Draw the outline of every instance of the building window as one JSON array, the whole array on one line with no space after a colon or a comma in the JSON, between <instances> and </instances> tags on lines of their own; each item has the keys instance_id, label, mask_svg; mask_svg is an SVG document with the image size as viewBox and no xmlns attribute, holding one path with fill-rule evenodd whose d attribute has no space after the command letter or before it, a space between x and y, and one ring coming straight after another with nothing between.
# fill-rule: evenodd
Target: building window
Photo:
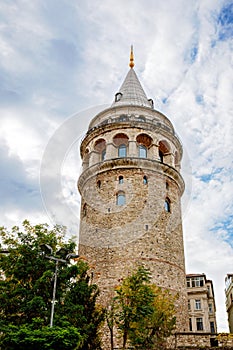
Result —
<instances>
[{"instance_id":1,"label":"building window","mask_svg":"<svg viewBox=\"0 0 233 350\"><path fill-rule=\"evenodd\" d=\"M189 330L192 331L192 320L193 319L189 318Z\"/></svg>"},{"instance_id":2,"label":"building window","mask_svg":"<svg viewBox=\"0 0 233 350\"><path fill-rule=\"evenodd\" d=\"M211 302L209 305L209 313L213 313L213 306Z\"/></svg>"},{"instance_id":3,"label":"building window","mask_svg":"<svg viewBox=\"0 0 233 350\"><path fill-rule=\"evenodd\" d=\"M147 158L147 148L145 146L141 145L139 145L138 150L138 154L139 158Z\"/></svg>"},{"instance_id":4,"label":"building window","mask_svg":"<svg viewBox=\"0 0 233 350\"><path fill-rule=\"evenodd\" d=\"M106 141L103 139L99 139L95 142L94 149L95 151L99 153L100 157L99 160L103 161L104 159L105 161L106 153Z\"/></svg>"},{"instance_id":5,"label":"building window","mask_svg":"<svg viewBox=\"0 0 233 350\"><path fill-rule=\"evenodd\" d=\"M170 147L169 143L165 140L163 140L159 142L159 157L161 162L163 163L164 161L164 156L170 153Z\"/></svg>"},{"instance_id":6,"label":"building window","mask_svg":"<svg viewBox=\"0 0 233 350\"><path fill-rule=\"evenodd\" d=\"M150 103L152 110L154 107L154 103L153 99L148 99L148 102Z\"/></svg>"},{"instance_id":7,"label":"building window","mask_svg":"<svg viewBox=\"0 0 233 350\"><path fill-rule=\"evenodd\" d=\"M83 216L84 218L87 214L87 206L86 202L83 206Z\"/></svg>"},{"instance_id":8,"label":"building window","mask_svg":"<svg viewBox=\"0 0 233 350\"><path fill-rule=\"evenodd\" d=\"M143 116L141 114L138 118L138 121L143 122L147 121L145 120L147 119Z\"/></svg>"},{"instance_id":9,"label":"building window","mask_svg":"<svg viewBox=\"0 0 233 350\"><path fill-rule=\"evenodd\" d=\"M196 321L197 331L203 331L203 319L201 318L197 318Z\"/></svg>"},{"instance_id":10,"label":"building window","mask_svg":"<svg viewBox=\"0 0 233 350\"><path fill-rule=\"evenodd\" d=\"M166 183L166 189L168 192L169 189L169 185L167 181Z\"/></svg>"},{"instance_id":11,"label":"building window","mask_svg":"<svg viewBox=\"0 0 233 350\"><path fill-rule=\"evenodd\" d=\"M201 300L195 300L195 309L197 310L201 310Z\"/></svg>"},{"instance_id":12,"label":"building window","mask_svg":"<svg viewBox=\"0 0 233 350\"><path fill-rule=\"evenodd\" d=\"M126 157L127 153L127 148L125 144L121 144L118 149L118 157Z\"/></svg>"},{"instance_id":13,"label":"building window","mask_svg":"<svg viewBox=\"0 0 233 350\"><path fill-rule=\"evenodd\" d=\"M101 186L101 181L99 179L97 182L97 187L100 188Z\"/></svg>"},{"instance_id":14,"label":"building window","mask_svg":"<svg viewBox=\"0 0 233 350\"><path fill-rule=\"evenodd\" d=\"M143 133L138 135L137 134L136 141L138 145L138 157L141 158L147 158L147 152L148 150L151 146L153 142L153 139L148 135Z\"/></svg>"},{"instance_id":15,"label":"building window","mask_svg":"<svg viewBox=\"0 0 233 350\"><path fill-rule=\"evenodd\" d=\"M101 157L102 161L106 159L106 149L104 149L101 154Z\"/></svg>"},{"instance_id":16,"label":"building window","mask_svg":"<svg viewBox=\"0 0 233 350\"><path fill-rule=\"evenodd\" d=\"M119 176L119 181L118 179L119 184L123 184L124 180L123 181L123 176Z\"/></svg>"},{"instance_id":17,"label":"building window","mask_svg":"<svg viewBox=\"0 0 233 350\"><path fill-rule=\"evenodd\" d=\"M211 333L215 333L215 325L213 321L211 321L210 324L210 331Z\"/></svg>"},{"instance_id":18,"label":"building window","mask_svg":"<svg viewBox=\"0 0 233 350\"><path fill-rule=\"evenodd\" d=\"M120 122L127 121L128 118L127 115L120 115L119 120Z\"/></svg>"},{"instance_id":19,"label":"building window","mask_svg":"<svg viewBox=\"0 0 233 350\"><path fill-rule=\"evenodd\" d=\"M122 93L120 92L119 92L115 94L115 102L121 101L120 100L122 96Z\"/></svg>"},{"instance_id":20,"label":"building window","mask_svg":"<svg viewBox=\"0 0 233 350\"><path fill-rule=\"evenodd\" d=\"M171 210L170 206L170 202L169 198L166 198L164 203L164 207L166 212L170 212Z\"/></svg>"},{"instance_id":21,"label":"building window","mask_svg":"<svg viewBox=\"0 0 233 350\"><path fill-rule=\"evenodd\" d=\"M117 133L113 138L113 142L116 147L117 147L118 151L118 157L126 157L127 155L127 148L129 139L127 135L123 133Z\"/></svg>"},{"instance_id":22,"label":"building window","mask_svg":"<svg viewBox=\"0 0 233 350\"><path fill-rule=\"evenodd\" d=\"M118 206L122 206L125 205L125 193L123 192L119 192L117 195L117 199L116 203Z\"/></svg>"},{"instance_id":23,"label":"building window","mask_svg":"<svg viewBox=\"0 0 233 350\"><path fill-rule=\"evenodd\" d=\"M146 184L144 185L148 184L148 181L147 176L144 176L143 179L143 184Z\"/></svg>"},{"instance_id":24,"label":"building window","mask_svg":"<svg viewBox=\"0 0 233 350\"><path fill-rule=\"evenodd\" d=\"M190 300L188 300L188 310L191 310L191 307Z\"/></svg>"},{"instance_id":25,"label":"building window","mask_svg":"<svg viewBox=\"0 0 233 350\"><path fill-rule=\"evenodd\" d=\"M160 149L159 152L159 158L161 162L162 164L163 162L163 158L164 156L162 151Z\"/></svg>"},{"instance_id":26,"label":"building window","mask_svg":"<svg viewBox=\"0 0 233 350\"><path fill-rule=\"evenodd\" d=\"M204 285L204 277L200 276L200 278L198 275L197 277L187 278L187 286L188 288L193 287L203 287Z\"/></svg>"}]
</instances>

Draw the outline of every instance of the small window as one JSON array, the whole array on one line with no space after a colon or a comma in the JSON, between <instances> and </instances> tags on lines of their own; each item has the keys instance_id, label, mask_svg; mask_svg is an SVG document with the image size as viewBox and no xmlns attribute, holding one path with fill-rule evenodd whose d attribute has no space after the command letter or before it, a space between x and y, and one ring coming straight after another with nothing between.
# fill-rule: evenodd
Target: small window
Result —
<instances>
[{"instance_id":1,"label":"small window","mask_svg":"<svg viewBox=\"0 0 233 350\"><path fill-rule=\"evenodd\" d=\"M148 99L148 102L150 103L152 110L154 107L154 103L153 99Z\"/></svg>"},{"instance_id":2,"label":"small window","mask_svg":"<svg viewBox=\"0 0 233 350\"><path fill-rule=\"evenodd\" d=\"M215 333L215 325L213 321L211 321L210 324L210 329L211 333Z\"/></svg>"},{"instance_id":3,"label":"small window","mask_svg":"<svg viewBox=\"0 0 233 350\"><path fill-rule=\"evenodd\" d=\"M191 307L190 300L188 300L188 310L191 310Z\"/></svg>"},{"instance_id":4,"label":"small window","mask_svg":"<svg viewBox=\"0 0 233 350\"><path fill-rule=\"evenodd\" d=\"M119 184L123 184L124 181L123 176L119 176L119 181L118 179L119 183Z\"/></svg>"},{"instance_id":5,"label":"small window","mask_svg":"<svg viewBox=\"0 0 233 350\"><path fill-rule=\"evenodd\" d=\"M115 102L121 101L120 100L122 96L122 93L120 92L119 92L115 94Z\"/></svg>"},{"instance_id":6,"label":"small window","mask_svg":"<svg viewBox=\"0 0 233 350\"><path fill-rule=\"evenodd\" d=\"M144 176L143 179L143 184L146 184L144 185L148 184L148 181L147 176Z\"/></svg>"},{"instance_id":7,"label":"small window","mask_svg":"<svg viewBox=\"0 0 233 350\"><path fill-rule=\"evenodd\" d=\"M83 216L84 218L87 214L87 206L86 202L83 206Z\"/></svg>"},{"instance_id":8,"label":"small window","mask_svg":"<svg viewBox=\"0 0 233 350\"><path fill-rule=\"evenodd\" d=\"M169 185L167 181L166 184L166 190L169 190Z\"/></svg>"},{"instance_id":9,"label":"small window","mask_svg":"<svg viewBox=\"0 0 233 350\"><path fill-rule=\"evenodd\" d=\"M201 300L195 300L195 309L197 310L201 310Z\"/></svg>"},{"instance_id":10,"label":"small window","mask_svg":"<svg viewBox=\"0 0 233 350\"><path fill-rule=\"evenodd\" d=\"M118 157L126 157L127 153L127 148L125 144L121 144L118 149Z\"/></svg>"},{"instance_id":11,"label":"small window","mask_svg":"<svg viewBox=\"0 0 233 350\"><path fill-rule=\"evenodd\" d=\"M102 161L106 159L106 149L104 149L101 154L101 157Z\"/></svg>"},{"instance_id":12,"label":"small window","mask_svg":"<svg viewBox=\"0 0 233 350\"><path fill-rule=\"evenodd\" d=\"M99 153L99 161L101 161L105 160L106 154L106 142L105 140L101 138L96 141L94 146L94 150Z\"/></svg>"},{"instance_id":13,"label":"small window","mask_svg":"<svg viewBox=\"0 0 233 350\"><path fill-rule=\"evenodd\" d=\"M189 318L189 330L192 331L192 320L193 319Z\"/></svg>"},{"instance_id":14,"label":"small window","mask_svg":"<svg viewBox=\"0 0 233 350\"><path fill-rule=\"evenodd\" d=\"M117 203L115 203L119 206L121 206L125 205L125 193L123 192L119 192L117 195Z\"/></svg>"},{"instance_id":15,"label":"small window","mask_svg":"<svg viewBox=\"0 0 233 350\"><path fill-rule=\"evenodd\" d=\"M127 121L128 118L127 115L120 115L119 120L120 122Z\"/></svg>"},{"instance_id":16,"label":"small window","mask_svg":"<svg viewBox=\"0 0 233 350\"><path fill-rule=\"evenodd\" d=\"M147 158L147 148L145 146L141 145L140 144L138 148L139 152L139 158Z\"/></svg>"},{"instance_id":17,"label":"small window","mask_svg":"<svg viewBox=\"0 0 233 350\"><path fill-rule=\"evenodd\" d=\"M209 313L213 313L213 306L211 302L209 305Z\"/></svg>"},{"instance_id":18,"label":"small window","mask_svg":"<svg viewBox=\"0 0 233 350\"><path fill-rule=\"evenodd\" d=\"M197 318L196 321L197 331L203 331L203 319L201 318Z\"/></svg>"},{"instance_id":19,"label":"small window","mask_svg":"<svg viewBox=\"0 0 233 350\"><path fill-rule=\"evenodd\" d=\"M160 149L159 152L159 158L161 162L162 164L163 162L163 158L164 156L162 151Z\"/></svg>"},{"instance_id":20,"label":"small window","mask_svg":"<svg viewBox=\"0 0 233 350\"><path fill-rule=\"evenodd\" d=\"M143 122L147 121L146 120L146 118L142 115L141 114L138 118L138 121Z\"/></svg>"},{"instance_id":21,"label":"small window","mask_svg":"<svg viewBox=\"0 0 233 350\"><path fill-rule=\"evenodd\" d=\"M100 188L101 186L101 181L99 179L97 182L97 187Z\"/></svg>"},{"instance_id":22,"label":"small window","mask_svg":"<svg viewBox=\"0 0 233 350\"><path fill-rule=\"evenodd\" d=\"M200 276L191 278L192 287L202 287L204 284L204 280L202 276L198 277Z\"/></svg>"},{"instance_id":23,"label":"small window","mask_svg":"<svg viewBox=\"0 0 233 350\"><path fill-rule=\"evenodd\" d=\"M170 212L171 211L170 204L170 200L167 198L166 198L164 203L164 207L166 212Z\"/></svg>"}]
</instances>

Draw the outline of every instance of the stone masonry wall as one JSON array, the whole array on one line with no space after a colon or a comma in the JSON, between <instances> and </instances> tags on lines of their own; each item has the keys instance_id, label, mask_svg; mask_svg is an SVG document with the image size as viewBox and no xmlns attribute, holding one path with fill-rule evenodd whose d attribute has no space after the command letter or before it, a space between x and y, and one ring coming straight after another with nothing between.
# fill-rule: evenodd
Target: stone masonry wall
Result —
<instances>
[{"instance_id":1,"label":"stone masonry wall","mask_svg":"<svg viewBox=\"0 0 233 350\"><path fill-rule=\"evenodd\" d=\"M125 167L101 173L89 179L86 183L82 195L82 207L86 206L85 211L81 213L80 240L79 254L85 257L94 268L94 281L100 286L102 293L102 302L107 304L115 286L119 284L119 280L125 276L138 265L142 263L149 268L152 273L154 283L170 290L175 293L179 293L177 304L177 325L179 330L183 331L188 329L187 297L185 283L185 277L183 243L181 219L180 196L179 189L175 181L159 172L147 171L140 169L128 169ZM116 194L120 189L126 193L126 206L116 206ZM164 208L164 201L167 196L171 202L171 212L166 212ZM119 184L119 176L123 176L124 184ZM148 184L143 183L143 176L147 176Z\"/></svg>"},{"instance_id":2,"label":"stone masonry wall","mask_svg":"<svg viewBox=\"0 0 233 350\"><path fill-rule=\"evenodd\" d=\"M100 287L101 293L100 302L107 306L116 286L120 283L122 279L134 270L141 264L149 268L152 274L152 282L179 296L176 303L177 331L181 332L188 331L188 310L181 213L181 206L180 201L184 188L183 180L179 172L182 153L182 147L173 130L171 123L154 111L155 118L162 117L162 123L150 117L148 122L139 122L135 116L129 117L127 122L119 123L113 120L105 122L99 116L102 124L101 128L98 124L89 130L81 145L81 154L83 158L83 171L79 179L78 185L82 200L81 209L79 254L87 259L94 273L94 281ZM147 158L138 158L138 139L148 141ZM127 155L121 159L118 155L118 146L126 141L127 149ZM125 195L125 205L117 205L117 197L120 192ZM163 162L160 157L159 150L161 143L164 151ZM165 210L165 202L168 198L170 205L169 210ZM106 146L105 158L101 153ZM109 343L105 333L104 340ZM107 344L105 350L110 349ZM144 110L139 108L141 114ZM123 181L118 181L121 176Z\"/></svg>"}]
</instances>

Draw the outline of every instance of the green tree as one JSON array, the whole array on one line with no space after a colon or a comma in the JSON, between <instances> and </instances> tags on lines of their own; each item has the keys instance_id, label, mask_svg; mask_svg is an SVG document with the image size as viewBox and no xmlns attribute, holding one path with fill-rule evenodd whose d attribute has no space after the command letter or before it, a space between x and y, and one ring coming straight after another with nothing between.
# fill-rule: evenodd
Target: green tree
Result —
<instances>
[{"instance_id":1,"label":"green tree","mask_svg":"<svg viewBox=\"0 0 233 350\"><path fill-rule=\"evenodd\" d=\"M4 228L0 228L1 251L8 250L8 254L0 254L0 346L5 349L75 349L85 350L90 349L100 349L99 329L104 317L104 310L96 302L99 292L98 287L92 283L88 271L88 265L83 261L79 259L72 264L59 262L54 320L54 327L49 327L55 267L55 261L46 259L41 250L41 244L47 244L51 246L54 252L60 251L63 255L58 257L63 259L69 253L75 252L75 243L71 241L65 242L65 228L57 225L51 229L45 224L32 226L28 221L24 221L21 229L15 226L10 233Z\"/></svg>"},{"instance_id":2,"label":"green tree","mask_svg":"<svg viewBox=\"0 0 233 350\"><path fill-rule=\"evenodd\" d=\"M122 345L124 350L129 345L134 347L136 349L156 349L163 348L165 340L171 333L175 326L174 305L175 297L171 295L168 291L162 289L151 283L151 276L149 270L140 265L139 268L129 276L122 280L122 284L116 289L116 296L114 297L115 319L115 323L119 333L122 337Z\"/></svg>"}]
</instances>

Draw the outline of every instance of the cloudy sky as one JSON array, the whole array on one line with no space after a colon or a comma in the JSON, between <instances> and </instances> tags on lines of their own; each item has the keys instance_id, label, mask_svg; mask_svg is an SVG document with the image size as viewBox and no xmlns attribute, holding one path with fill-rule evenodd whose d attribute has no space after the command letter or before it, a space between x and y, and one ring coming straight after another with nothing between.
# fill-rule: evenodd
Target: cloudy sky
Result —
<instances>
[{"instance_id":1,"label":"cloudy sky","mask_svg":"<svg viewBox=\"0 0 233 350\"><path fill-rule=\"evenodd\" d=\"M182 172L186 183L186 192L183 199L184 232L187 273L206 273L207 277L213 280L216 295L218 331L228 331L224 292L224 280L226 273L233 273L233 188L232 184L233 170L232 158L233 150L232 140L233 130L233 55L233 5L231 0L133 0L124 1L102 0L4 0L0 5L0 181L0 224L9 228L27 218L33 223L46 222L50 223L59 222L68 225L70 235L77 231L80 199L76 189L76 184L80 169L79 145L91 118L100 110L112 103L114 95L118 90L128 71L130 45L134 44L135 60L135 70L149 98L154 98L155 108L163 112L172 122L183 143L184 155Z\"/></svg>"}]
</instances>

